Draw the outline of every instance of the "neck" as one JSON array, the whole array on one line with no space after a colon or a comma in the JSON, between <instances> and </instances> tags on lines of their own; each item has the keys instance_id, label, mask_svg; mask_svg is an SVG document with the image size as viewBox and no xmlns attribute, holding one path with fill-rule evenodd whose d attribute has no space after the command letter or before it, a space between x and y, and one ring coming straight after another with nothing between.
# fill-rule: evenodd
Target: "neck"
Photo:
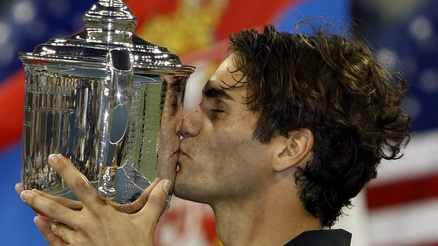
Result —
<instances>
[{"instance_id":1,"label":"neck","mask_svg":"<svg viewBox=\"0 0 438 246\"><path fill-rule=\"evenodd\" d=\"M309 230L315 230L322 229L321 222L307 212L298 198L298 194L295 196L285 195L285 192L292 192L292 190L283 190L280 194L274 197L265 194L272 195L272 192L265 192L253 198L247 197L233 201L224 201L218 204L213 204L212 207L215 212L217 232L220 239L226 245L283 245L303 232Z\"/></svg>"}]
</instances>

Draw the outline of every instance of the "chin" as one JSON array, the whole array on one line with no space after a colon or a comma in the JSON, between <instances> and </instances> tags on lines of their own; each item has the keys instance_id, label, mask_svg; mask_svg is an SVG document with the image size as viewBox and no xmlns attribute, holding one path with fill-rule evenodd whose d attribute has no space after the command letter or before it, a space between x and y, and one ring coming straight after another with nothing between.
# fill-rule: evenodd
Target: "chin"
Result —
<instances>
[{"instance_id":1,"label":"chin","mask_svg":"<svg viewBox=\"0 0 438 246\"><path fill-rule=\"evenodd\" d=\"M195 191L199 190L199 188L195 187L194 187L192 182L185 180L181 180L183 179L177 175L179 174L176 175L173 193L175 196L181 199L197 202L200 202Z\"/></svg>"},{"instance_id":2,"label":"chin","mask_svg":"<svg viewBox=\"0 0 438 246\"><path fill-rule=\"evenodd\" d=\"M173 194L177 197L182 198L183 198L184 190L188 189L187 188L183 183L182 181L181 183L181 178L179 172L177 172L176 175L174 182Z\"/></svg>"},{"instance_id":3,"label":"chin","mask_svg":"<svg viewBox=\"0 0 438 246\"><path fill-rule=\"evenodd\" d=\"M180 189L177 187L175 187L173 193L174 196L179 198L182 199L192 201L194 200L193 197L191 197L188 193L187 195L186 189Z\"/></svg>"}]
</instances>

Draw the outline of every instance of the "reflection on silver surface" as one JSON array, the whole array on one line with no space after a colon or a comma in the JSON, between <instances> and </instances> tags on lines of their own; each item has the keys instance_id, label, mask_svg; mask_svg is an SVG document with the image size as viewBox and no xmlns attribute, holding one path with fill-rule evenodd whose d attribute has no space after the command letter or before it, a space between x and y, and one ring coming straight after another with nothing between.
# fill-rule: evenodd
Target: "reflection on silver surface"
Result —
<instances>
[{"instance_id":1,"label":"reflection on silver surface","mask_svg":"<svg viewBox=\"0 0 438 246\"><path fill-rule=\"evenodd\" d=\"M179 141L175 130L181 117L183 94L186 82L194 67L182 65L178 57L164 48L149 43L137 37L133 32L137 21L122 1L101 0L90 9L84 16L86 27L83 32L64 38L51 40L36 47L33 53L23 53L20 57L24 64L26 75L24 121L23 130L22 176L25 189L39 189L51 194L72 198L76 198L63 181L50 166L47 159L50 154L59 153L70 159L77 169L86 176L99 192L102 198L125 204L134 201L156 176L173 180L175 175L176 157Z\"/></svg>"}]
</instances>

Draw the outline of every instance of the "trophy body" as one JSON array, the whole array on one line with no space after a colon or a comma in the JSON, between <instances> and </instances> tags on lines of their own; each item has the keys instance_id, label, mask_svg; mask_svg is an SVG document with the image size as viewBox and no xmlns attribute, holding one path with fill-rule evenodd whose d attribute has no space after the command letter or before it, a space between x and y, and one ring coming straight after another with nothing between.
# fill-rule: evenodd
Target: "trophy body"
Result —
<instances>
[{"instance_id":1,"label":"trophy body","mask_svg":"<svg viewBox=\"0 0 438 246\"><path fill-rule=\"evenodd\" d=\"M21 53L20 58L23 62L26 74L25 83L25 102L23 132L22 177L25 190L35 188L54 195L75 199L74 195L48 163L48 156L53 153L61 154L70 159L73 164L90 182L103 198L122 204L133 202L155 177L174 179L179 139L175 130L181 117L183 94L188 77L194 71L194 67L181 64L180 59L165 48L154 45L139 38L133 33L137 20L121 0L115 1L101 0L84 15L85 28L82 32L65 38L53 39L36 47L32 53Z\"/></svg>"}]
</instances>

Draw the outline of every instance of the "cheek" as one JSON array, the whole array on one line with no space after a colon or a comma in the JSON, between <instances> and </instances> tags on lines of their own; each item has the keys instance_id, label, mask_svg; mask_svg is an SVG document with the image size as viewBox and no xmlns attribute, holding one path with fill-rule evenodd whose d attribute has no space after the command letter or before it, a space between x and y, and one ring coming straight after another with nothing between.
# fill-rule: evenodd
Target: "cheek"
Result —
<instances>
[{"instance_id":1,"label":"cheek","mask_svg":"<svg viewBox=\"0 0 438 246\"><path fill-rule=\"evenodd\" d=\"M249 115L248 112L244 112L240 115L230 115L226 120L213 122L205 128L205 135L201 139L199 149L205 151L203 155L206 161L211 162L214 169L221 172L226 170L219 170L225 167L222 165L237 165L243 161L242 159L248 158L248 156L254 156L257 152L257 147L260 143L256 140L253 139L253 128L255 119L254 115Z\"/></svg>"},{"instance_id":2,"label":"cheek","mask_svg":"<svg viewBox=\"0 0 438 246\"><path fill-rule=\"evenodd\" d=\"M237 152L241 151L241 148L245 147L249 142L253 141L252 136L252 132L249 127L242 124L238 122L233 123L235 124L231 124L227 127L217 127L212 134L213 136L210 143L211 143L212 151L217 151L222 152L225 156L232 155Z\"/></svg>"},{"instance_id":3,"label":"cheek","mask_svg":"<svg viewBox=\"0 0 438 246\"><path fill-rule=\"evenodd\" d=\"M224 135L230 136L230 138L235 138L236 140L247 141L252 140L252 136L254 131L255 125L255 119L249 116L245 117L246 114L244 114L240 117L236 117L233 121L229 121L224 124L223 126L217 127L217 130L221 131Z\"/></svg>"},{"instance_id":4,"label":"cheek","mask_svg":"<svg viewBox=\"0 0 438 246\"><path fill-rule=\"evenodd\" d=\"M259 154L260 147L260 143L252 138L252 131L248 130L248 128L243 126L236 125L224 130L218 131L216 137L211 146L211 156L213 156L217 164L214 168L220 169L225 167L230 168L234 166L237 168L247 166L246 162L252 162L254 158L257 159ZM224 170L217 170L220 171L226 171Z\"/></svg>"}]
</instances>

